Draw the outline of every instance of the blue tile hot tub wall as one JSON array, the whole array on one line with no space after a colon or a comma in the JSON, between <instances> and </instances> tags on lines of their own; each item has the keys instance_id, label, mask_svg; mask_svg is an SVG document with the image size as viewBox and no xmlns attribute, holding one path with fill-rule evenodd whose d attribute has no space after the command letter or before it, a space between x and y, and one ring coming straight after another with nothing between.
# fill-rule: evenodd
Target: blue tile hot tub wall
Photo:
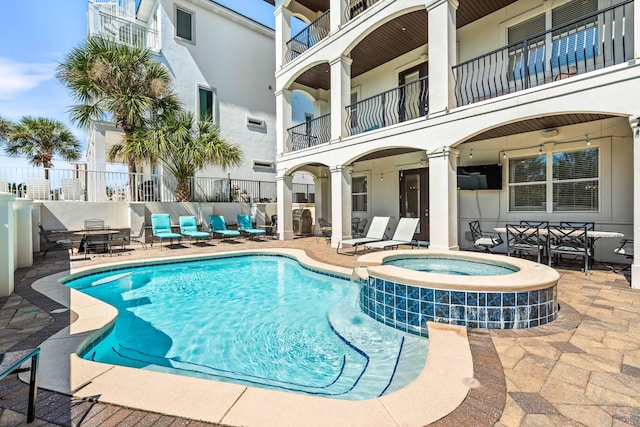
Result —
<instances>
[{"instance_id":1,"label":"blue tile hot tub wall","mask_svg":"<svg viewBox=\"0 0 640 427\"><path fill-rule=\"evenodd\" d=\"M369 280L360 280L360 306L364 313L379 321L397 329L422 336L427 336L427 321L479 328L500 329L525 328L546 324L554 320L558 314L557 289L555 285L545 289L521 292L481 292L426 288L385 280L369 275Z\"/></svg>"}]
</instances>

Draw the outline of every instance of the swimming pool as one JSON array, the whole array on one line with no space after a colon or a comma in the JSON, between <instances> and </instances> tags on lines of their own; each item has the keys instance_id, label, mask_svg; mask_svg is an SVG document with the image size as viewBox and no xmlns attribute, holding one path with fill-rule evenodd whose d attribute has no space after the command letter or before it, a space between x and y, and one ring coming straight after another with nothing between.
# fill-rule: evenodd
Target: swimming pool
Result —
<instances>
[{"instance_id":1,"label":"swimming pool","mask_svg":"<svg viewBox=\"0 0 640 427\"><path fill-rule=\"evenodd\" d=\"M123 268L74 278L64 284L115 306L119 312L116 322L100 334L100 338L87 342L79 352L81 357L100 362L308 394L345 399L367 399L397 390L413 380L424 367L428 341L389 328L361 313L357 306L358 285L347 280L312 271L286 256L247 255Z\"/></svg>"},{"instance_id":2,"label":"swimming pool","mask_svg":"<svg viewBox=\"0 0 640 427\"><path fill-rule=\"evenodd\" d=\"M401 257L397 258L391 257L383 262L383 265L389 265L416 271L453 275L470 276L497 276L515 273L519 268L508 264L469 259L462 259L451 256L441 257L412 257Z\"/></svg>"}]
</instances>

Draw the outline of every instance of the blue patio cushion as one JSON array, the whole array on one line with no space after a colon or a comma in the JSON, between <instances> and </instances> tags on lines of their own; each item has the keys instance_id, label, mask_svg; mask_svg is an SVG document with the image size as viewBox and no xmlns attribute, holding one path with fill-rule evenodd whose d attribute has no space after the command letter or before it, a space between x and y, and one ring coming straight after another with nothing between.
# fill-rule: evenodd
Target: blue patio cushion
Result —
<instances>
[{"instance_id":1,"label":"blue patio cushion","mask_svg":"<svg viewBox=\"0 0 640 427\"><path fill-rule=\"evenodd\" d=\"M180 238L182 234L174 233L172 232L170 218L170 214L151 214L152 230L152 235L161 238Z\"/></svg>"},{"instance_id":2,"label":"blue patio cushion","mask_svg":"<svg viewBox=\"0 0 640 427\"><path fill-rule=\"evenodd\" d=\"M210 223L211 229L213 233L228 237L239 236L240 232L236 230L227 230L226 223L224 216L220 215L210 215Z\"/></svg>"},{"instance_id":3,"label":"blue patio cushion","mask_svg":"<svg viewBox=\"0 0 640 427\"><path fill-rule=\"evenodd\" d=\"M250 215L246 214L237 214L238 223L238 227L240 231L253 235L266 234L266 230L262 229L257 229L253 228L253 224Z\"/></svg>"},{"instance_id":4,"label":"blue patio cushion","mask_svg":"<svg viewBox=\"0 0 640 427\"><path fill-rule=\"evenodd\" d=\"M179 218L180 230L181 234L194 238L209 238L209 233L203 231L199 231L198 228L196 218L195 216L180 216Z\"/></svg>"}]
</instances>

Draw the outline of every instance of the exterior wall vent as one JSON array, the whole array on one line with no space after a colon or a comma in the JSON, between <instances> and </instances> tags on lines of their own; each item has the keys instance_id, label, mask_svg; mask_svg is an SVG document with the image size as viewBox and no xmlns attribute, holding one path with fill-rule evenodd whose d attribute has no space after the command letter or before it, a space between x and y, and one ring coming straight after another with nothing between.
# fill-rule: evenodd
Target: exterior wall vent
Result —
<instances>
[{"instance_id":1,"label":"exterior wall vent","mask_svg":"<svg viewBox=\"0 0 640 427\"><path fill-rule=\"evenodd\" d=\"M247 117L247 126L252 128L263 129L267 126L266 125L265 121L260 119L249 117Z\"/></svg>"}]
</instances>

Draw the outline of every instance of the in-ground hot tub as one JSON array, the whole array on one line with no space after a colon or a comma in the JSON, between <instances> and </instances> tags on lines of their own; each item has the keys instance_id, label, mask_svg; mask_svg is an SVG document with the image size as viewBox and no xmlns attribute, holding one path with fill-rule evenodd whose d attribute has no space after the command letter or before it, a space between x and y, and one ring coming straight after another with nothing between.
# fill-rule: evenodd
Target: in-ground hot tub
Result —
<instances>
[{"instance_id":1,"label":"in-ground hot tub","mask_svg":"<svg viewBox=\"0 0 640 427\"><path fill-rule=\"evenodd\" d=\"M523 259L483 253L448 251L412 250L379 251L359 257L355 274L360 284L360 306L364 313L377 320L395 328L412 333L427 336L427 321L481 328L504 329L532 327L548 323L555 319L558 313L557 292L558 273L552 268Z\"/></svg>"}]
</instances>

